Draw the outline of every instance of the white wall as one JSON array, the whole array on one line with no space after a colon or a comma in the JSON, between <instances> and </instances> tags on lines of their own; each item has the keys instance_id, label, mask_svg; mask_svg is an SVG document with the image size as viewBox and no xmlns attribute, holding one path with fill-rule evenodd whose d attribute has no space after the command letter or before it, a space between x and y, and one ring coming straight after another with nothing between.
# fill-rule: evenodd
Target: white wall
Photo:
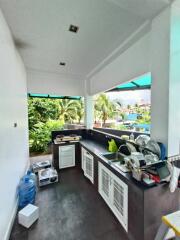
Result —
<instances>
[{"instance_id":1,"label":"white wall","mask_svg":"<svg viewBox=\"0 0 180 240\"><path fill-rule=\"evenodd\" d=\"M60 74L46 72L38 71L28 70L27 77L27 82L28 92L31 93L53 94L69 96L84 96L84 79L72 78L68 78Z\"/></svg>"},{"instance_id":2,"label":"white wall","mask_svg":"<svg viewBox=\"0 0 180 240\"><path fill-rule=\"evenodd\" d=\"M168 156L179 154L180 148L180 112L177 110L180 109L179 93L180 89L180 69L179 65L180 61L180 0L175 0L172 5L168 7L153 19L150 32L148 33L96 74L89 80L89 86L86 91L91 95L110 89L122 83L132 79L147 72L151 72L152 76L151 101L151 137L156 140L164 143L168 150Z\"/></svg>"},{"instance_id":3,"label":"white wall","mask_svg":"<svg viewBox=\"0 0 180 240\"><path fill-rule=\"evenodd\" d=\"M180 65L179 67L180 61L180 0L173 2L173 4L171 10L171 22L170 55L170 76L169 83L170 81L169 88L169 117L168 146L169 150L168 152L169 156L175 155L180 153Z\"/></svg>"},{"instance_id":4,"label":"white wall","mask_svg":"<svg viewBox=\"0 0 180 240\"><path fill-rule=\"evenodd\" d=\"M149 72L150 52L150 36L148 32L146 35L139 40L119 56L113 61L105 67L99 72L90 79L90 89L87 89L90 95L96 94L103 91L110 89L120 84L121 83L125 82L144 74L145 73Z\"/></svg>"},{"instance_id":5,"label":"white wall","mask_svg":"<svg viewBox=\"0 0 180 240\"><path fill-rule=\"evenodd\" d=\"M168 107L169 103L169 66L170 44L170 8L168 8L154 19L152 23L151 38L151 71L152 76L151 99L151 135L153 139L163 142L168 148L168 133L169 113L168 115L169 109Z\"/></svg>"},{"instance_id":6,"label":"white wall","mask_svg":"<svg viewBox=\"0 0 180 240\"><path fill-rule=\"evenodd\" d=\"M19 55L15 48L7 25L4 19L1 10L0 13L0 137L1 141L0 148L0 240L8 239L8 233L13 215L15 213L17 200L17 185L27 166L28 162L28 122L27 117L26 84L26 71ZM17 123L17 128L14 128L12 124Z\"/></svg>"},{"instance_id":7,"label":"white wall","mask_svg":"<svg viewBox=\"0 0 180 240\"><path fill-rule=\"evenodd\" d=\"M179 97L180 87L180 68L179 66L180 60L180 1L179 0L173 2L172 6L163 11L159 16L154 19L152 24L151 39L151 64L152 82L151 95L152 99L151 103L152 107L151 114L152 122L151 133L151 137L166 144L168 151L168 156L173 156L179 154L180 139L180 111L179 113L180 105Z\"/></svg>"}]
</instances>

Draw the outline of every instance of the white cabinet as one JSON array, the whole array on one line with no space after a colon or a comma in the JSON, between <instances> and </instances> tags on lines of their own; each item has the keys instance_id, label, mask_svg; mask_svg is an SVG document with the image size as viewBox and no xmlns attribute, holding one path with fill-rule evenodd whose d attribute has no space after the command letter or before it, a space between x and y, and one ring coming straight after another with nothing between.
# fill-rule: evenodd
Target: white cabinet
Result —
<instances>
[{"instance_id":1,"label":"white cabinet","mask_svg":"<svg viewBox=\"0 0 180 240\"><path fill-rule=\"evenodd\" d=\"M84 155L84 174L93 184L94 182L94 161L93 156L86 151Z\"/></svg>"},{"instance_id":2,"label":"white cabinet","mask_svg":"<svg viewBox=\"0 0 180 240\"><path fill-rule=\"evenodd\" d=\"M60 169L65 168L71 167L75 166L75 145L67 145L63 146L59 146L59 167Z\"/></svg>"},{"instance_id":3,"label":"white cabinet","mask_svg":"<svg viewBox=\"0 0 180 240\"><path fill-rule=\"evenodd\" d=\"M128 186L115 175L113 174L110 176L112 177L111 186L112 190L111 201L111 205L113 212L120 222L126 231L128 231Z\"/></svg>"},{"instance_id":4,"label":"white cabinet","mask_svg":"<svg viewBox=\"0 0 180 240\"><path fill-rule=\"evenodd\" d=\"M114 214L117 218L126 231L128 231L128 186L102 164L99 161L98 165L99 191L99 192L108 205L110 207Z\"/></svg>"},{"instance_id":5,"label":"white cabinet","mask_svg":"<svg viewBox=\"0 0 180 240\"><path fill-rule=\"evenodd\" d=\"M94 159L92 155L86 150L83 148L81 148L81 154L82 154L81 158L82 156L81 161L82 159L81 164L81 166L84 172L84 176L86 176L93 184L94 182Z\"/></svg>"},{"instance_id":6,"label":"white cabinet","mask_svg":"<svg viewBox=\"0 0 180 240\"><path fill-rule=\"evenodd\" d=\"M105 166L100 163L99 164L98 180L99 184L99 192L106 202L108 204L110 201L111 194L110 189L111 173Z\"/></svg>"}]
</instances>

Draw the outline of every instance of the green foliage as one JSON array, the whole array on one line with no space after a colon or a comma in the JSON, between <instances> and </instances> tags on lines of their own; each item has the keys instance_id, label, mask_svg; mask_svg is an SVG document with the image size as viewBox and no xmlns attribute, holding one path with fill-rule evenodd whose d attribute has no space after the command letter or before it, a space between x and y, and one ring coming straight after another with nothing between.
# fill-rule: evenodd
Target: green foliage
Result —
<instances>
[{"instance_id":1,"label":"green foliage","mask_svg":"<svg viewBox=\"0 0 180 240\"><path fill-rule=\"evenodd\" d=\"M80 123L81 120L84 115L84 104L82 100L76 100L62 99L58 101L60 102L59 103L60 107L59 119L65 122L71 123L76 120Z\"/></svg>"},{"instance_id":2,"label":"green foliage","mask_svg":"<svg viewBox=\"0 0 180 240\"><path fill-rule=\"evenodd\" d=\"M151 122L151 116L150 109L146 110L148 109L141 108L138 104L135 104L135 110L139 115L140 113L140 117L137 119L136 123L143 124L150 124Z\"/></svg>"},{"instance_id":3,"label":"green foliage","mask_svg":"<svg viewBox=\"0 0 180 240\"><path fill-rule=\"evenodd\" d=\"M84 115L84 104L82 100L55 99L37 98L28 98L28 106L29 128L29 136L30 152L46 152L47 150L48 144L51 140L51 131L56 130L62 129L65 123L71 123L78 120L79 124Z\"/></svg>"},{"instance_id":4,"label":"green foliage","mask_svg":"<svg viewBox=\"0 0 180 240\"><path fill-rule=\"evenodd\" d=\"M128 104L127 107L127 109L131 109L131 105Z\"/></svg>"},{"instance_id":5,"label":"green foliage","mask_svg":"<svg viewBox=\"0 0 180 240\"><path fill-rule=\"evenodd\" d=\"M59 117L59 104L58 100L51 99L37 98L29 98L28 101L28 108L29 126L29 130L33 129L35 125L36 124L40 122L44 123L51 119L57 120Z\"/></svg>"},{"instance_id":6,"label":"green foliage","mask_svg":"<svg viewBox=\"0 0 180 240\"><path fill-rule=\"evenodd\" d=\"M30 152L46 152L48 147L48 143L50 142L51 138L51 132L54 130L59 130L63 128L64 124L62 121L58 120L48 120L46 123L40 122L34 125L33 129L29 131L29 134Z\"/></svg>"},{"instance_id":7,"label":"green foliage","mask_svg":"<svg viewBox=\"0 0 180 240\"><path fill-rule=\"evenodd\" d=\"M151 118L150 109L149 107L140 105L137 102L134 106L129 104L128 104L125 110L126 110L127 114L125 112L121 104L118 99L114 100L113 101L108 98L107 94L101 94L96 96L95 100L94 111L95 123L97 123L97 120L101 120L105 126L106 126L105 124L108 119L113 120L117 120L113 123L109 122L108 127L120 130L129 130L133 129L133 125L134 123L139 124L150 124L151 122ZM130 124L127 125L125 124L128 119L128 114L131 113L137 113L138 115L138 119ZM117 121L121 120L125 123L121 124L118 124Z\"/></svg>"},{"instance_id":8,"label":"green foliage","mask_svg":"<svg viewBox=\"0 0 180 240\"><path fill-rule=\"evenodd\" d=\"M121 125L117 125L113 127L114 129L121 130L128 130L130 129L126 126L122 124Z\"/></svg>"},{"instance_id":9,"label":"green foliage","mask_svg":"<svg viewBox=\"0 0 180 240\"><path fill-rule=\"evenodd\" d=\"M140 115L142 116L138 119L137 119L136 123L143 124L150 124L151 122L151 118L150 111L145 111Z\"/></svg>"},{"instance_id":10,"label":"green foliage","mask_svg":"<svg viewBox=\"0 0 180 240\"><path fill-rule=\"evenodd\" d=\"M99 94L95 100L95 107L94 105L95 113L95 119L98 118L102 120L103 122L103 124L105 124L108 118L112 118L115 114L116 108L116 103L111 101L106 94L100 94L100 96Z\"/></svg>"},{"instance_id":11,"label":"green foliage","mask_svg":"<svg viewBox=\"0 0 180 240\"><path fill-rule=\"evenodd\" d=\"M79 125L84 116L84 102L81 98L79 101L76 101L76 112Z\"/></svg>"}]
</instances>

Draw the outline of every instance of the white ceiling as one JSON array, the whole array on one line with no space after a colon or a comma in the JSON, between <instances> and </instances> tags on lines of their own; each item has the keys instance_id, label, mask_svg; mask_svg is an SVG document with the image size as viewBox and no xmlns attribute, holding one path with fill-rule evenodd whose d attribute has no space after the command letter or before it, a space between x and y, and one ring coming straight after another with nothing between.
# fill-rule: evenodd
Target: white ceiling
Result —
<instances>
[{"instance_id":1,"label":"white ceiling","mask_svg":"<svg viewBox=\"0 0 180 240\"><path fill-rule=\"evenodd\" d=\"M75 0L0 0L0 6L11 29L14 38L27 68L44 71L60 73L73 77L83 78L93 71L102 61L144 23L152 18L168 5L169 0ZM68 29L70 24L79 25L79 32L76 34L69 32ZM59 66L60 61L67 62L65 67Z\"/></svg>"}]
</instances>

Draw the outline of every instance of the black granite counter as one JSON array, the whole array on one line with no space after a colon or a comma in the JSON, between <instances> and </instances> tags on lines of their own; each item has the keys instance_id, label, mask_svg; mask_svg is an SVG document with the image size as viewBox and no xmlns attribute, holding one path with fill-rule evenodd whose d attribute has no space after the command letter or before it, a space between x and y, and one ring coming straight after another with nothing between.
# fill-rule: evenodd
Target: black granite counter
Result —
<instances>
[{"instance_id":1,"label":"black granite counter","mask_svg":"<svg viewBox=\"0 0 180 240\"><path fill-rule=\"evenodd\" d=\"M91 140L81 140L80 143L80 145L84 147L93 155L102 163L117 176L123 180L127 184L131 184L129 183L136 185L134 186L139 188L139 189L144 191L149 189L151 188L146 186L141 182L139 182L137 181L131 177L131 173L125 173L117 168L115 165L111 164L111 165L109 164L107 159L102 155L108 153L109 153L105 146L95 141ZM152 187L156 187L158 185L156 185Z\"/></svg>"},{"instance_id":2,"label":"black granite counter","mask_svg":"<svg viewBox=\"0 0 180 240\"><path fill-rule=\"evenodd\" d=\"M108 152L107 148L100 143L97 142L93 140L83 140L83 138L80 142L80 144L86 148L93 153L99 156L102 154L108 153Z\"/></svg>"}]
</instances>

